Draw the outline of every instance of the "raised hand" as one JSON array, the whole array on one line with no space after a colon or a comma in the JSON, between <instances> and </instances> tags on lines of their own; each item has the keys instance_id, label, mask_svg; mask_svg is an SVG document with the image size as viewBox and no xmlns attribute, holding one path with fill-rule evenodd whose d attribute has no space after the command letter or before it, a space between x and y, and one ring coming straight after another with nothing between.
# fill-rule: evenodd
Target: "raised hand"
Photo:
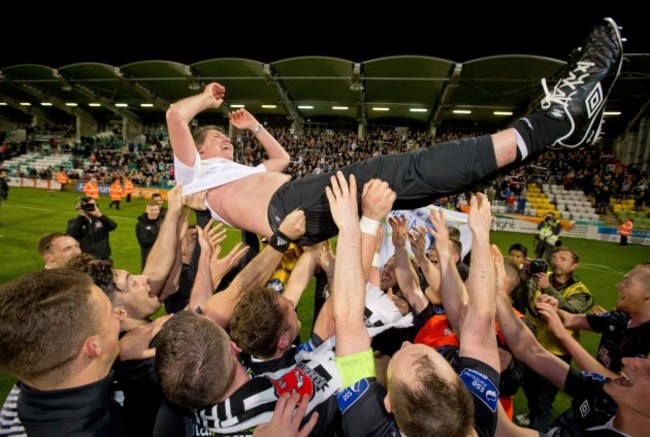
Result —
<instances>
[{"instance_id":1,"label":"raised hand","mask_svg":"<svg viewBox=\"0 0 650 437\"><path fill-rule=\"evenodd\" d=\"M242 242L238 242L224 258L219 258L222 249L221 245L215 246L214 251L210 260L210 270L213 281L215 284L219 280L223 279L226 275L239 261L247 252L250 248L249 246L245 246Z\"/></svg>"},{"instance_id":2,"label":"raised hand","mask_svg":"<svg viewBox=\"0 0 650 437\"><path fill-rule=\"evenodd\" d=\"M392 242L395 247L405 247L406 241L408 237L407 222L405 216L393 216L388 219L390 225L392 229Z\"/></svg>"},{"instance_id":3,"label":"raised hand","mask_svg":"<svg viewBox=\"0 0 650 437\"><path fill-rule=\"evenodd\" d=\"M349 185L342 172L338 171L335 176L331 176L331 187L326 187L326 194L329 202L331 214L336 224L340 231L346 230L351 231L359 228L359 221L356 192L357 193L356 179L353 174L349 176Z\"/></svg>"},{"instance_id":4,"label":"raised hand","mask_svg":"<svg viewBox=\"0 0 650 437\"><path fill-rule=\"evenodd\" d=\"M285 235L292 240L295 240L303 235L306 229L306 223L304 211L300 210L294 210L285 217L280 225L279 230L281 232Z\"/></svg>"},{"instance_id":5,"label":"raised hand","mask_svg":"<svg viewBox=\"0 0 650 437\"><path fill-rule=\"evenodd\" d=\"M421 264L426 257L426 231L424 227L417 227L408 232L408 237L410 242L411 248L416 260Z\"/></svg>"},{"instance_id":6,"label":"raised hand","mask_svg":"<svg viewBox=\"0 0 650 437\"><path fill-rule=\"evenodd\" d=\"M183 209L184 204L182 196L182 186L177 185L168 192L167 197L168 207L170 212L176 213L180 213ZM205 198L204 196L201 205L203 209L207 209L204 203Z\"/></svg>"},{"instance_id":7,"label":"raised hand","mask_svg":"<svg viewBox=\"0 0 650 437\"><path fill-rule=\"evenodd\" d=\"M307 437L316 425L318 418L318 413L314 412L301 430L300 424L307 410L309 400L309 396L306 395L301 398L297 393L291 395L287 394L281 395L276 404L271 421L270 423L261 425L256 428L253 434L254 437L275 437L279 436L286 437Z\"/></svg>"},{"instance_id":8,"label":"raised hand","mask_svg":"<svg viewBox=\"0 0 650 437\"><path fill-rule=\"evenodd\" d=\"M203 94L207 96L212 100L210 107L215 108L219 107L223 101L225 94L225 87L218 83L213 82L205 86Z\"/></svg>"},{"instance_id":9,"label":"raised hand","mask_svg":"<svg viewBox=\"0 0 650 437\"><path fill-rule=\"evenodd\" d=\"M140 360L155 357L155 348L150 348L149 346L152 340L159 332L162 326L173 315L167 315L159 317L153 321L144 325L135 328L126 333L119 341L120 350L119 361L136 360Z\"/></svg>"},{"instance_id":10,"label":"raised hand","mask_svg":"<svg viewBox=\"0 0 650 437\"><path fill-rule=\"evenodd\" d=\"M236 128L241 129L253 130L259 124L256 118L249 112L245 109L241 108L230 112L229 117L230 121Z\"/></svg>"},{"instance_id":11,"label":"raised hand","mask_svg":"<svg viewBox=\"0 0 650 437\"><path fill-rule=\"evenodd\" d=\"M321 267L328 277L332 277L334 273L335 257L332 250L330 240L326 240L322 245L320 249L319 259L319 263Z\"/></svg>"},{"instance_id":12,"label":"raised hand","mask_svg":"<svg viewBox=\"0 0 650 437\"><path fill-rule=\"evenodd\" d=\"M492 216L490 204L484 194L480 193L470 199L470 212L468 218L468 225L471 231L475 234L481 235L483 237L488 238L492 221Z\"/></svg>"},{"instance_id":13,"label":"raised hand","mask_svg":"<svg viewBox=\"0 0 650 437\"><path fill-rule=\"evenodd\" d=\"M428 227L428 231L435 239L435 246L438 253L439 257L450 252L450 245L449 234L446 223L444 212L443 208L439 208L438 211L432 211L429 216L429 218L434 227Z\"/></svg>"},{"instance_id":14,"label":"raised hand","mask_svg":"<svg viewBox=\"0 0 650 437\"><path fill-rule=\"evenodd\" d=\"M364 185L362 192L362 214L371 219L379 221L383 221L391 209L396 198L396 193L390 189L388 183L378 179L372 179Z\"/></svg>"}]
</instances>

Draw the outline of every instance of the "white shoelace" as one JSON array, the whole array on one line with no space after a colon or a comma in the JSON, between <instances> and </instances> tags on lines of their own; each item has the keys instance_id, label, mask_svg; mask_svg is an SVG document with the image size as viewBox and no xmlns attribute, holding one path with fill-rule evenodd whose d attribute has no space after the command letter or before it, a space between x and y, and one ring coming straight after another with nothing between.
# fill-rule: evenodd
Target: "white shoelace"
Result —
<instances>
[{"instance_id":1,"label":"white shoelace","mask_svg":"<svg viewBox=\"0 0 650 437\"><path fill-rule=\"evenodd\" d=\"M543 109L547 109L554 103L566 107L573 96L577 91L577 86L583 84L587 76L589 75L588 68L596 65L592 62L578 62L575 69L569 72L555 87L552 93L549 89L545 77L541 80L545 95L541 102L541 106ZM567 94L562 90L568 88L572 91Z\"/></svg>"}]
</instances>

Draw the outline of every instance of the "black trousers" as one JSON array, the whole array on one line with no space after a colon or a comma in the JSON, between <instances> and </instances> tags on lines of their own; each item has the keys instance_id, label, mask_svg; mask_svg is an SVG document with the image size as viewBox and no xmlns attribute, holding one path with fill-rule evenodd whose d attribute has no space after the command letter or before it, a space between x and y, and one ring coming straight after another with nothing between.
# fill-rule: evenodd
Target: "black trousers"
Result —
<instances>
[{"instance_id":1,"label":"black trousers","mask_svg":"<svg viewBox=\"0 0 650 437\"><path fill-rule=\"evenodd\" d=\"M437 198L458 193L473 187L494 175L498 171L491 136L487 135L438 144L410 152L380 156L357 162L340 169L347 177L353 173L357 182L359 205L364 184L373 178L378 178L387 182L397 195L393 209L411 209L429 205ZM268 219L274 233L286 215L297 208L305 211L306 221L306 233L296 243L303 245L312 245L333 237L338 232L330 213L325 189L334 173L316 174L290 181L279 188L273 195L268 208Z\"/></svg>"}]
</instances>

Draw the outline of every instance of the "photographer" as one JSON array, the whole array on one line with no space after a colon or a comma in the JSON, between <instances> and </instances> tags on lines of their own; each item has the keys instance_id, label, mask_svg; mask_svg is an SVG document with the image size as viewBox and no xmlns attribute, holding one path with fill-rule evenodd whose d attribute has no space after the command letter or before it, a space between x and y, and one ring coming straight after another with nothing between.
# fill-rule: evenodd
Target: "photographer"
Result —
<instances>
[{"instance_id":1,"label":"photographer","mask_svg":"<svg viewBox=\"0 0 650 437\"><path fill-rule=\"evenodd\" d=\"M94 255L97 259L110 261L111 250L109 242L109 232L113 231L118 226L115 222L101 213L94 199L88 196L83 196L75 207L79 215L75 218L69 220L67 226L67 233L76 239L80 244L82 252Z\"/></svg>"},{"instance_id":2,"label":"photographer","mask_svg":"<svg viewBox=\"0 0 650 437\"><path fill-rule=\"evenodd\" d=\"M531 261L527 260L521 276L528 279L528 311L526 318L531 321L537 330L537 339L542 346L556 356L567 363L571 362L571 356L568 351L552 332L547 323L539 314L536 308L537 299L542 293L558 299L558 308L573 314L581 314L590 308L594 301L587 287L573 274L579 266L579 255L571 249L562 246L555 249L550 257L550 266L543 260L539 259ZM546 431L552 420L553 402L558 391L557 387L533 371L526 370L523 387L528 401L529 411L530 427L539 431ZM579 331L573 329L570 334L579 341ZM547 273L549 266L552 273Z\"/></svg>"}]
</instances>

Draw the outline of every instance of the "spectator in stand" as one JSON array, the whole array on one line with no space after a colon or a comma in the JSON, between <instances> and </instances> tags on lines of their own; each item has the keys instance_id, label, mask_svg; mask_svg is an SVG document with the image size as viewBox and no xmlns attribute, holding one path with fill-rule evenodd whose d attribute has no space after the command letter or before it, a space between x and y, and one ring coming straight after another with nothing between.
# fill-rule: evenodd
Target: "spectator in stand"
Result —
<instances>
[{"instance_id":1,"label":"spectator in stand","mask_svg":"<svg viewBox=\"0 0 650 437\"><path fill-rule=\"evenodd\" d=\"M525 207L527 199L525 194L521 193L518 197L517 202L517 214L523 215L525 212Z\"/></svg>"},{"instance_id":2,"label":"spectator in stand","mask_svg":"<svg viewBox=\"0 0 650 437\"><path fill-rule=\"evenodd\" d=\"M148 255L159 233L164 218L161 214L161 207L155 202L152 201L147 204L145 213L144 213L138 217L135 230L136 232L137 239L141 249L141 260L142 268L144 268Z\"/></svg>"},{"instance_id":3,"label":"spectator in stand","mask_svg":"<svg viewBox=\"0 0 650 437\"><path fill-rule=\"evenodd\" d=\"M120 208L120 202L123 195L123 191L122 186L118 177L115 177L112 184L110 187L109 192L111 198L111 202L108 207L111 208L115 205L117 210L121 209Z\"/></svg>"},{"instance_id":4,"label":"spectator in stand","mask_svg":"<svg viewBox=\"0 0 650 437\"><path fill-rule=\"evenodd\" d=\"M618 232L620 236L620 240L619 245L626 246L628 243L628 239L632 234L634 222L633 218L628 218L618 227Z\"/></svg>"}]
</instances>

